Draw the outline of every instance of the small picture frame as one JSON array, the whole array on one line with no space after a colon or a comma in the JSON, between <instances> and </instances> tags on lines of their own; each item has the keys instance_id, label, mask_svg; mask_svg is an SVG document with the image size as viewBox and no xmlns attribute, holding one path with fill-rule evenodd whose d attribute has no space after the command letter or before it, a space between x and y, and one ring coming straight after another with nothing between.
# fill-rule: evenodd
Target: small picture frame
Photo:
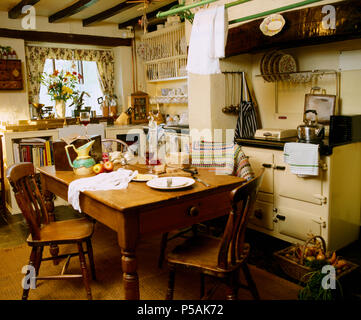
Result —
<instances>
[{"instance_id":1,"label":"small picture frame","mask_svg":"<svg viewBox=\"0 0 361 320\"><path fill-rule=\"evenodd\" d=\"M97 98L97 100L98 104L102 104L103 102L103 97L101 97Z\"/></svg>"}]
</instances>

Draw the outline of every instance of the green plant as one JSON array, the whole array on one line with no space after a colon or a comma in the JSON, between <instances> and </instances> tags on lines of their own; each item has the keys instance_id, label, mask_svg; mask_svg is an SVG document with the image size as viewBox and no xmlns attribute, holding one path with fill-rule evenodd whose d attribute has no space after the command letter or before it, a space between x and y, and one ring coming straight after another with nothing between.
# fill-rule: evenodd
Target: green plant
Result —
<instances>
[{"instance_id":1,"label":"green plant","mask_svg":"<svg viewBox=\"0 0 361 320\"><path fill-rule=\"evenodd\" d=\"M84 104L84 95L88 95L86 96L90 97L89 93L88 93L84 91L80 92L74 92L74 94L72 98L72 103L68 106L70 107L74 105L76 110L81 110Z\"/></svg>"},{"instance_id":2,"label":"green plant","mask_svg":"<svg viewBox=\"0 0 361 320\"><path fill-rule=\"evenodd\" d=\"M78 83L82 76L76 72L62 71L55 70L54 72L50 74L44 73L41 77L40 82L45 85L48 89L48 94L52 100L62 100L66 101L72 98L78 94L75 90Z\"/></svg>"},{"instance_id":3,"label":"green plant","mask_svg":"<svg viewBox=\"0 0 361 320\"><path fill-rule=\"evenodd\" d=\"M325 276L326 275L322 273L321 268L317 268L317 269L306 274L305 274L301 280L308 278L304 287L299 291L298 296L298 300L335 300L337 297L337 295L339 292L341 297L343 294L342 287L338 280L336 280L336 289L330 289L332 288L325 289L322 285L322 281Z\"/></svg>"}]
</instances>

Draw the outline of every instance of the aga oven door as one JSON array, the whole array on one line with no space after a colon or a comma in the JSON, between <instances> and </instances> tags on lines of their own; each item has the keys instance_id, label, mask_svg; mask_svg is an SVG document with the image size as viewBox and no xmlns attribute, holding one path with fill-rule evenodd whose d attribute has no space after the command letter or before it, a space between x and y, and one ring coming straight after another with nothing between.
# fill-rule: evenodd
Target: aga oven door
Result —
<instances>
[{"instance_id":1,"label":"aga oven door","mask_svg":"<svg viewBox=\"0 0 361 320\"><path fill-rule=\"evenodd\" d=\"M267 230L274 230L274 212L273 199L273 195L266 194L261 192L258 193L258 198L255 204L255 208L250 217L249 224L257 226Z\"/></svg>"},{"instance_id":2,"label":"aga oven door","mask_svg":"<svg viewBox=\"0 0 361 320\"><path fill-rule=\"evenodd\" d=\"M295 209L293 206L289 205L287 206L279 206L277 209L277 213L276 215L278 231L281 235L287 236L292 238L305 241L312 236L321 235L322 237L322 229L324 228L325 222L321 215L314 214L310 213L305 210L299 209Z\"/></svg>"},{"instance_id":3,"label":"aga oven door","mask_svg":"<svg viewBox=\"0 0 361 320\"><path fill-rule=\"evenodd\" d=\"M266 193L273 194L274 190L273 171L273 166L274 158L273 154L274 150L265 149L248 147L242 147L242 150L248 158L253 171L257 174L257 173L263 166L265 169L265 171L262 183L259 190Z\"/></svg>"},{"instance_id":4,"label":"aga oven door","mask_svg":"<svg viewBox=\"0 0 361 320\"><path fill-rule=\"evenodd\" d=\"M289 165L283 162L283 152L278 150L275 154L274 176L275 182L275 193L277 196L289 198L304 201L311 203L320 205L325 204L327 200L323 193L323 180L327 172L320 168L319 171L319 175L317 176L300 177L290 171Z\"/></svg>"}]
</instances>

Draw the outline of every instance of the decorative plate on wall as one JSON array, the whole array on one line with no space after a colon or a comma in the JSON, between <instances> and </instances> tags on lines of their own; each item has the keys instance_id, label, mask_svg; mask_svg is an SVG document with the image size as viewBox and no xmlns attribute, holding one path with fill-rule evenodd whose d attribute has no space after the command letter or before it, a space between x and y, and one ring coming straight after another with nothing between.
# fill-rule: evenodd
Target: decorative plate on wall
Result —
<instances>
[{"instance_id":1,"label":"decorative plate on wall","mask_svg":"<svg viewBox=\"0 0 361 320\"><path fill-rule=\"evenodd\" d=\"M260 29L264 35L270 36L274 36L276 34L280 32L285 24L285 21L282 15L278 14L273 14L264 19L260 26Z\"/></svg>"},{"instance_id":2,"label":"decorative plate on wall","mask_svg":"<svg viewBox=\"0 0 361 320\"><path fill-rule=\"evenodd\" d=\"M267 52L263 57L261 61L261 65L260 66L261 72L265 81L270 82L272 81L271 77L266 75L272 73L268 69L269 62L272 56L278 52L275 50L273 51Z\"/></svg>"},{"instance_id":3,"label":"decorative plate on wall","mask_svg":"<svg viewBox=\"0 0 361 320\"><path fill-rule=\"evenodd\" d=\"M141 59L146 60L147 56L148 46L143 42L139 42L137 45L137 50L136 48L137 54Z\"/></svg>"},{"instance_id":4,"label":"decorative plate on wall","mask_svg":"<svg viewBox=\"0 0 361 320\"><path fill-rule=\"evenodd\" d=\"M271 74L270 77L271 81L275 81L279 79L279 77L278 75L274 75L274 73L278 73L278 71L275 71L275 70L274 66L277 60L278 62L281 58L283 54L282 52L278 51L277 51L273 54L272 54L269 60L267 68L267 73L270 74Z\"/></svg>"},{"instance_id":5,"label":"decorative plate on wall","mask_svg":"<svg viewBox=\"0 0 361 320\"><path fill-rule=\"evenodd\" d=\"M279 72L282 73L295 72L297 71L297 67L295 59L289 54L284 54L281 59L280 59L278 64ZM281 77L284 81L285 80L289 79L290 75L288 74L284 74L286 75L281 75Z\"/></svg>"}]
</instances>

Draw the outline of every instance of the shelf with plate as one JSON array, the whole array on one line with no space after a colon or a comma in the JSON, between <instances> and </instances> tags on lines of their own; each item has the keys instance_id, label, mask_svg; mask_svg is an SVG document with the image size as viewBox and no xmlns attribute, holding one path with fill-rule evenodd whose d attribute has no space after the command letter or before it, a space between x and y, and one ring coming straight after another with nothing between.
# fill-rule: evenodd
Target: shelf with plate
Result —
<instances>
[{"instance_id":1,"label":"shelf with plate","mask_svg":"<svg viewBox=\"0 0 361 320\"><path fill-rule=\"evenodd\" d=\"M297 63L296 59L292 55L285 52L281 50L272 50L265 53L262 58L260 62L260 74L255 77L261 77L267 82L276 82L280 81L284 82L303 83L307 83L317 79L325 75L334 75L336 80L338 73L336 70L328 69L318 69L301 71L297 70Z\"/></svg>"},{"instance_id":2,"label":"shelf with plate","mask_svg":"<svg viewBox=\"0 0 361 320\"><path fill-rule=\"evenodd\" d=\"M182 76L180 77L175 77L160 79L153 80L149 80L146 82L151 83L168 82L168 81L172 82L173 81L178 81L187 80L188 78L188 76Z\"/></svg>"},{"instance_id":3,"label":"shelf with plate","mask_svg":"<svg viewBox=\"0 0 361 320\"><path fill-rule=\"evenodd\" d=\"M177 80L181 78L185 79L187 76L186 66L187 64L187 55L178 55L173 57L167 58L163 58L145 62L146 74L147 80L148 82L153 81Z\"/></svg>"},{"instance_id":4,"label":"shelf with plate","mask_svg":"<svg viewBox=\"0 0 361 320\"><path fill-rule=\"evenodd\" d=\"M334 75L337 79L338 71L330 69L321 69L319 70L314 70L296 71L292 72L270 73L265 73L254 75L257 77L262 77L265 81L270 82L275 82L280 81L298 83L305 83L310 82L315 79L327 75Z\"/></svg>"},{"instance_id":5,"label":"shelf with plate","mask_svg":"<svg viewBox=\"0 0 361 320\"><path fill-rule=\"evenodd\" d=\"M187 44L185 36L185 30L184 23L183 23L157 31L145 34L137 45L136 51L139 58L143 61L147 82L177 80L181 78L186 78L187 74L186 68L187 62Z\"/></svg>"},{"instance_id":6,"label":"shelf with plate","mask_svg":"<svg viewBox=\"0 0 361 320\"><path fill-rule=\"evenodd\" d=\"M188 96L186 95L177 95L173 96L154 96L149 99L149 104L187 104L188 102Z\"/></svg>"}]
</instances>

